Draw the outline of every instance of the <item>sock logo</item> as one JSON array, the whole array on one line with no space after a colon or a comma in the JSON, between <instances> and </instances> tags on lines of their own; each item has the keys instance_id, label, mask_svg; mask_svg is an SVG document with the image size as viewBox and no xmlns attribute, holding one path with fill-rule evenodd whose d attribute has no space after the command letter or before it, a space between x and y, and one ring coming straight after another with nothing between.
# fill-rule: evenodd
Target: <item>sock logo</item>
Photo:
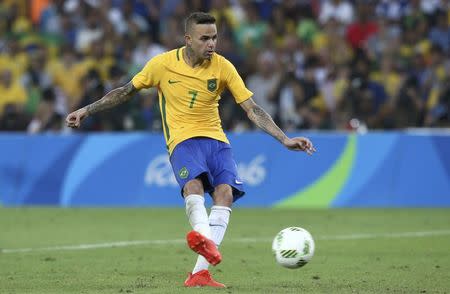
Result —
<instances>
[{"instance_id":1,"label":"sock logo","mask_svg":"<svg viewBox=\"0 0 450 294\"><path fill-rule=\"evenodd\" d=\"M188 177L189 173L186 167L182 167L184 168L180 169L179 173L179 177L182 179L186 179Z\"/></svg>"}]
</instances>

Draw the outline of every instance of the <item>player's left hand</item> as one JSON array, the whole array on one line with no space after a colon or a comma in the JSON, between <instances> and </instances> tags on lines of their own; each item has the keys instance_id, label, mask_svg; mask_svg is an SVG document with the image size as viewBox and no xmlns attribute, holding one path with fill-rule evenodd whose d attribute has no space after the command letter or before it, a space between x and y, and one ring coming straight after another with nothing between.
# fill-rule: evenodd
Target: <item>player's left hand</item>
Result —
<instances>
[{"instance_id":1,"label":"player's left hand","mask_svg":"<svg viewBox=\"0 0 450 294\"><path fill-rule=\"evenodd\" d=\"M295 151L303 151L310 155L317 151L316 150L313 145L311 141L307 138L303 137L295 137L293 138L287 138L283 143L284 147L285 146L289 149Z\"/></svg>"}]
</instances>

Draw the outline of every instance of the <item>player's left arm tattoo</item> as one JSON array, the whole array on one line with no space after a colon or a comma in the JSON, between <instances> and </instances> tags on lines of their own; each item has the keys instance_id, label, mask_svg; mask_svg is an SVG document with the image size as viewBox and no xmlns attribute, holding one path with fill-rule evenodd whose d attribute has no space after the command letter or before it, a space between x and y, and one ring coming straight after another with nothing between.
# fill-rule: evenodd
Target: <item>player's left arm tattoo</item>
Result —
<instances>
[{"instance_id":1,"label":"player's left arm tattoo","mask_svg":"<svg viewBox=\"0 0 450 294\"><path fill-rule=\"evenodd\" d=\"M86 106L87 113L90 115L104 110L109 109L124 102L128 100L138 91L133 85L131 81L123 86L112 90L108 93L102 98L93 103Z\"/></svg>"},{"instance_id":2,"label":"player's left arm tattoo","mask_svg":"<svg viewBox=\"0 0 450 294\"><path fill-rule=\"evenodd\" d=\"M282 143L288 138L284 132L279 128L273 120L271 116L262 108L254 102L252 98L250 98L239 105L247 112L247 117L261 129L272 136L280 142Z\"/></svg>"}]
</instances>

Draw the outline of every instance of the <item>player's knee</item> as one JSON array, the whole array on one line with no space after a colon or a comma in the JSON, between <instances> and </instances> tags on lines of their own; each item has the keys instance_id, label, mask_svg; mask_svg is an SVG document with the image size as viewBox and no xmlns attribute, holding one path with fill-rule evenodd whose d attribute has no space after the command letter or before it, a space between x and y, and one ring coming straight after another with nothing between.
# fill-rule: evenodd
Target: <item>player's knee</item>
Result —
<instances>
[{"instance_id":1,"label":"player's knee","mask_svg":"<svg viewBox=\"0 0 450 294\"><path fill-rule=\"evenodd\" d=\"M233 202L233 191L231 186L226 184L221 184L215 188L213 195L214 200L214 204L217 205L231 207Z\"/></svg>"},{"instance_id":2,"label":"player's knee","mask_svg":"<svg viewBox=\"0 0 450 294\"><path fill-rule=\"evenodd\" d=\"M204 193L204 189L201 180L197 179L193 179L186 183L183 189L183 192L184 196L193 195L191 194L203 195Z\"/></svg>"}]
</instances>

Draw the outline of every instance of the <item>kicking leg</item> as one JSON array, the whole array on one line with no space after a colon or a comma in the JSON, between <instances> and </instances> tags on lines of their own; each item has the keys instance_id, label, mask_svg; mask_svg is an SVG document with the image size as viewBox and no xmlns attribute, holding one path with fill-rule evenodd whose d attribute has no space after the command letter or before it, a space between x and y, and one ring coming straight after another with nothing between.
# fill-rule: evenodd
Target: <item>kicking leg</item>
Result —
<instances>
[{"instance_id":1,"label":"kicking leg","mask_svg":"<svg viewBox=\"0 0 450 294\"><path fill-rule=\"evenodd\" d=\"M211 241L211 232L208 217L204 203L204 197L202 196L204 193L202 182L198 179L194 179L185 184L183 189L183 193L185 197L186 211L189 221L193 229L186 236L189 247L194 251L205 258L208 262L215 265L221 262L221 255L213 241Z\"/></svg>"},{"instance_id":2,"label":"kicking leg","mask_svg":"<svg viewBox=\"0 0 450 294\"><path fill-rule=\"evenodd\" d=\"M207 212L204 204L205 200L203 194L204 196L204 191L203 186L201 180L197 179L194 179L188 182L187 182L183 189L184 199L185 199L186 213L190 223L193 229L208 238L211 238L211 232L210 230Z\"/></svg>"},{"instance_id":3,"label":"kicking leg","mask_svg":"<svg viewBox=\"0 0 450 294\"><path fill-rule=\"evenodd\" d=\"M228 225L229 219L231 212L231 207L233 200L232 189L229 185L225 184L221 184L216 187L213 194L214 204L211 209L209 217L209 224L211 231L211 239L213 240L217 247L220 245L223 239ZM208 269L209 263L203 256L199 256L196 264L192 273L194 274L197 272Z\"/></svg>"}]
</instances>

